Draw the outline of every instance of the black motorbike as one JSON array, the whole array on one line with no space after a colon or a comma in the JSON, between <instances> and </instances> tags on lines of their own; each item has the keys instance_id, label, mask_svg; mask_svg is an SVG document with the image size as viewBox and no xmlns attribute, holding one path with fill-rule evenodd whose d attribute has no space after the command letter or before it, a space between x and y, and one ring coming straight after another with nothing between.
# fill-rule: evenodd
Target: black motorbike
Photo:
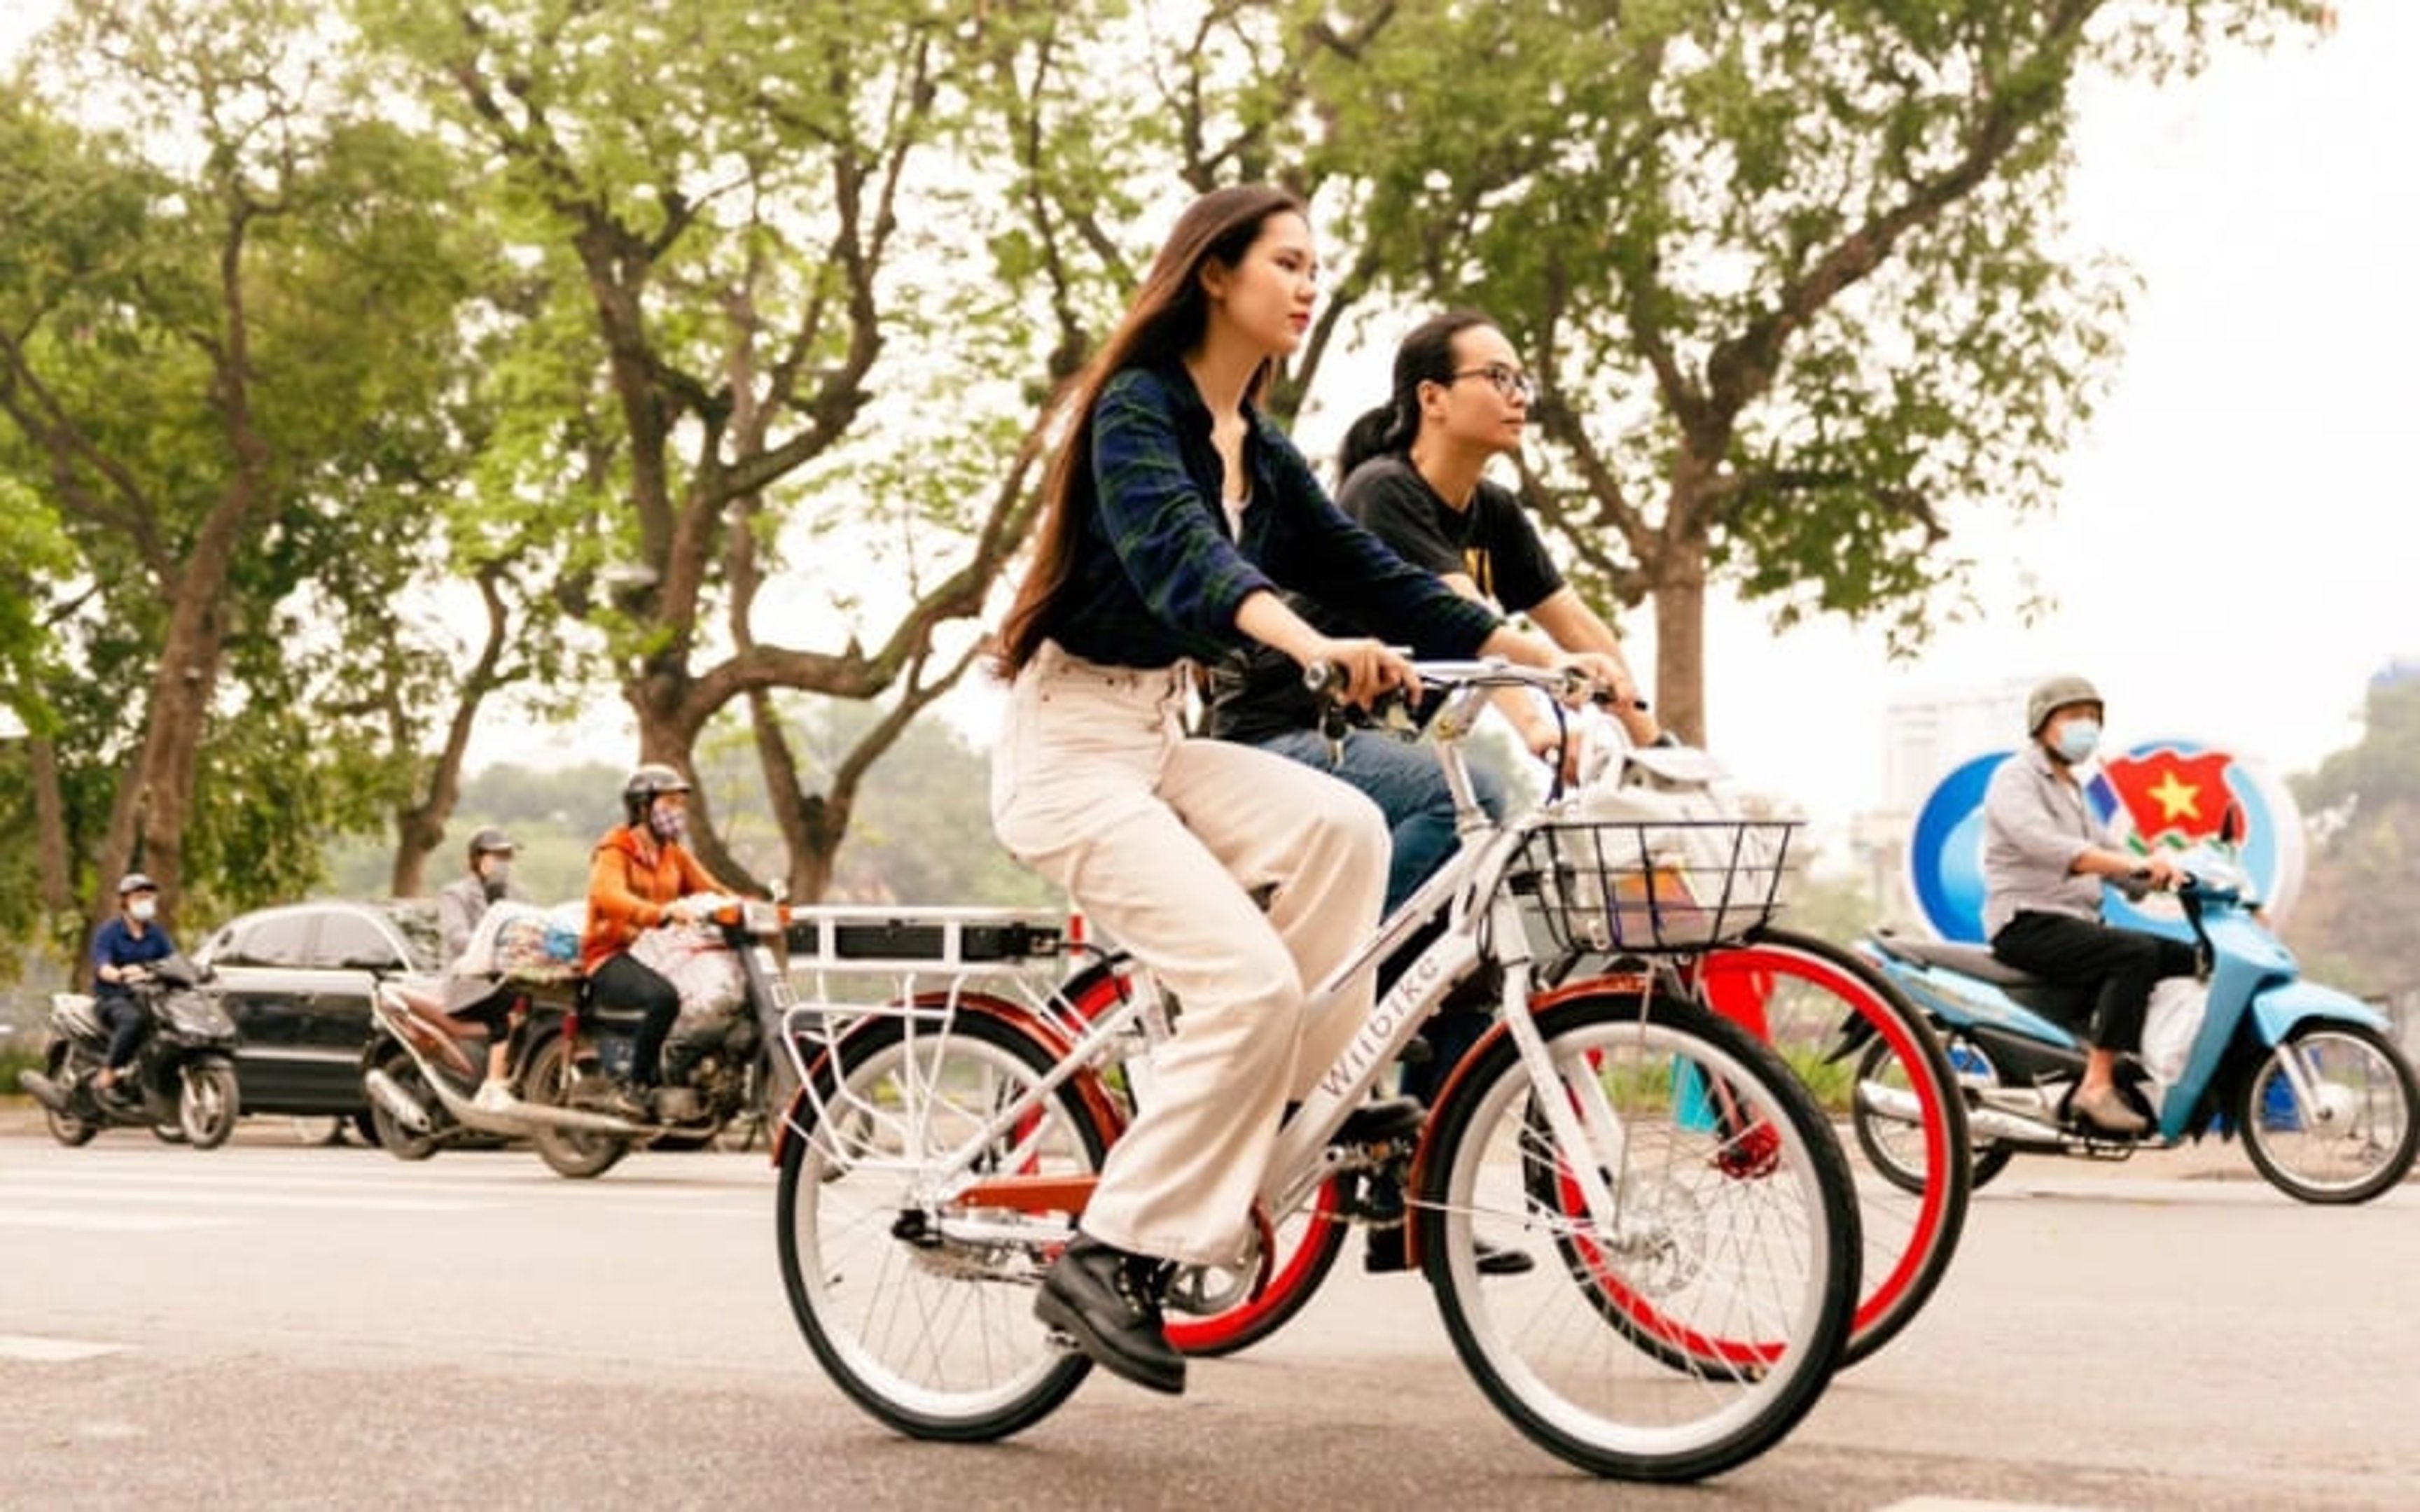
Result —
<instances>
[{"instance_id":1,"label":"black motorbike","mask_svg":"<svg viewBox=\"0 0 2420 1512\"><path fill-rule=\"evenodd\" d=\"M43 1071L20 1071L20 1085L42 1105L52 1135L70 1148L85 1145L106 1126L142 1126L206 1150L227 1141L240 1114L240 1098L233 1057L240 1037L232 1020L216 999L198 989L207 975L179 953L153 962L147 978L128 983L148 1020L132 1062L108 1090L94 1087L94 1077L105 1063L110 1035L90 995L54 993Z\"/></svg>"},{"instance_id":2,"label":"black motorbike","mask_svg":"<svg viewBox=\"0 0 2420 1512\"><path fill-rule=\"evenodd\" d=\"M650 1120L634 1120L611 1110L612 1092L628 1073L643 1014L583 997L551 1032L538 1034L520 1088L532 1126L528 1134L541 1158L558 1174L580 1179L602 1174L635 1148L696 1149L752 1115L766 1098L763 1051L792 997L776 949L783 940L787 910L775 903L733 902L716 910L711 921L735 957L745 992L727 1012L694 1017L685 1012L662 1049L662 1084L656 1092Z\"/></svg>"}]
</instances>

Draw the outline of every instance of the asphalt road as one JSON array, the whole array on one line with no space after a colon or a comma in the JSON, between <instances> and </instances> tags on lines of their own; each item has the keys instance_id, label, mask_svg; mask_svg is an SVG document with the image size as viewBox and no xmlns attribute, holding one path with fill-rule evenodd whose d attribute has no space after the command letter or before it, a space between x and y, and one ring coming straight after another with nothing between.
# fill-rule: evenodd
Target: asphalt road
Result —
<instances>
[{"instance_id":1,"label":"asphalt road","mask_svg":"<svg viewBox=\"0 0 2420 1512\"><path fill-rule=\"evenodd\" d=\"M1291 1330L1234 1361L1197 1363L1186 1398L1158 1398L1098 1375L1060 1412L1008 1444L963 1448L902 1441L860 1413L818 1375L782 1298L771 1237L772 1171L754 1155L642 1154L595 1182L564 1181L524 1151L453 1152L410 1166L361 1147L304 1148L278 1122L250 1122L228 1149L198 1154L124 1131L64 1150L18 1120L0 1119L0 1506L1160 1507L2242 1507L2420 1505L2419 1193L2409 1186L2360 1210L2306 1209L2248 1179L2235 1150L2149 1157L2118 1169L2022 1160L1978 1201L1959 1259L1931 1309L1893 1346L1839 1379L1795 1434L1756 1462L1699 1488L1612 1487L1575 1474L1504 1426L1462 1375L1418 1278L1365 1278L1348 1262Z\"/></svg>"}]
</instances>

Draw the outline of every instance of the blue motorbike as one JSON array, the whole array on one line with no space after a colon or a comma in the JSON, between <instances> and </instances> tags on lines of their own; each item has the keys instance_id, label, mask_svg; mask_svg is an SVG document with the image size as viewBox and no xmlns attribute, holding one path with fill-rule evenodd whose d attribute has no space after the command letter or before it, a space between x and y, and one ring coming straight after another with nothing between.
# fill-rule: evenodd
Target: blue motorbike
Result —
<instances>
[{"instance_id":1,"label":"blue motorbike","mask_svg":"<svg viewBox=\"0 0 2420 1512\"><path fill-rule=\"evenodd\" d=\"M2185 1138L2242 1134L2250 1161L2269 1182L2305 1203L2346 1204L2365 1202L2402 1181L2420 1149L2420 1085L2385 1016L2349 994L2301 980L2295 959L2260 920L2234 852L2232 825L2186 858L2186 878L2175 890L2181 916L2168 927L2195 945L2207 1004L2192 1023L2193 992L2182 993L2164 1020L2157 995L2144 1055L2120 1059L2119 1086L2153 1126L2132 1139L2072 1118L2068 1103L2083 1072L2086 1047L2074 1030L2089 1021L2090 994L2044 982L1998 962L1984 946L1914 939L1885 930L1862 939L1858 949L1931 1017L1965 1088L1978 1189L2023 1150L2121 1160L2139 1148L2172 1148ZM1885 1178L1904 1185L1923 1174L1896 1168L1916 1110L1889 1062L1888 1046L1869 1045L1861 1060L1852 1116L1859 1143Z\"/></svg>"}]
</instances>

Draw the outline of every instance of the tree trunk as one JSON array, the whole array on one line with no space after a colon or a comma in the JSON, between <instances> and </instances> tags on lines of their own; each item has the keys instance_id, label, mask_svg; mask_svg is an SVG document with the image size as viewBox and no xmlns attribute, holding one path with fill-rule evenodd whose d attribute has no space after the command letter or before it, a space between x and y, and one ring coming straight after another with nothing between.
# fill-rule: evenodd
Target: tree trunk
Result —
<instances>
[{"instance_id":1,"label":"tree trunk","mask_svg":"<svg viewBox=\"0 0 2420 1512\"><path fill-rule=\"evenodd\" d=\"M1706 742L1704 672L1706 547L1702 541L1667 541L1662 551L1657 583L1652 598L1656 632L1655 712L1660 724L1688 743L1703 746Z\"/></svg>"},{"instance_id":2,"label":"tree trunk","mask_svg":"<svg viewBox=\"0 0 2420 1512\"><path fill-rule=\"evenodd\" d=\"M183 843L197 779L200 748L221 665L225 627L222 616L235 540L249 512L250 490L240 486L221 504L196 541L193 554L171 586L171 609L147 706L145 734L136 761L116 793L101 854L101 880L86 913L95 926L116 909L115 884L118 871L139 868L158 881L163 913L172 918L181 891Z\"/></svg>"},{"instance_id":3,"label":"tree trunk","mask_svg":"<svg viewBox=\"0 0 2420 1512\"><path fill-rule=\"evenodd\" d=\"M469 745L485 698L503 684L499 672L511 623L498 582L504 571L502 563L489 563L480 568L477 579L487 614L487 634L479 656L463 681L443 748L436 758L422 798L396 813L397 845L390 880L391 895L401 899L424 895L427 859L442 841L445 826L458 802ZM398 731L408 722L397 719Z\"/></svg>"}]
</instances>

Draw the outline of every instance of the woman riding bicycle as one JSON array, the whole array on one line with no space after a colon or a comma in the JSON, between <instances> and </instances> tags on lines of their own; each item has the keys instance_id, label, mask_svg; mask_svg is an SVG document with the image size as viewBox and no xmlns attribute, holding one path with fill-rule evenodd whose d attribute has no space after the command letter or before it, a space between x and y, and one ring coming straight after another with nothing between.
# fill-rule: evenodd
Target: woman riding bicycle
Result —
<instances>
[{"instance_id":1,"label":"woman riding bicycle","mask_svg":"<svg viewBox=\"0 0 2420 1512\"><path fill-rule=\"evenodd\" d=\"M1111 1149L1076 1239L1045 1278L1035 1313L1115 1373L1157 1391L1182 1391L1186 1367L1164 1335L1161 1299L1172 1263L1218 1264L1242 1251L1250 1204L1288 1100L1334 1057L1373 1002L1366 985L1316 1023L1301 1022L1307 989L1350 955L1379 919L1388 841L1378 811L1354 790L1286 759L1230 742L1186 738L1182 721L1194 663L1254 642L1340 671L1349 698L1361 704L1409 679L1405 660L1379 640L1324 635L1284 605L1280 589L1316 587L1363 623L1432 656L1490 653L1542 667L1570 661L1608 685L1619 675L1604 656L1567 658L1403 561L1335 508L1288 439L1255 408L1266 378L1302 341L1315 296L1318 261L1303 205L1282 189L1249 185L1206 193L1184 210L1127 311L1073 389L1076 425L1047 471L1038 550L1002 628L1000 667L1013 686L991 776L994 827L1012 855L1068 891L1086 916L1161 979L1184 1004L1172 1039L1155 1055L1154 1097Z\"/></svg>"}]
</instances>

